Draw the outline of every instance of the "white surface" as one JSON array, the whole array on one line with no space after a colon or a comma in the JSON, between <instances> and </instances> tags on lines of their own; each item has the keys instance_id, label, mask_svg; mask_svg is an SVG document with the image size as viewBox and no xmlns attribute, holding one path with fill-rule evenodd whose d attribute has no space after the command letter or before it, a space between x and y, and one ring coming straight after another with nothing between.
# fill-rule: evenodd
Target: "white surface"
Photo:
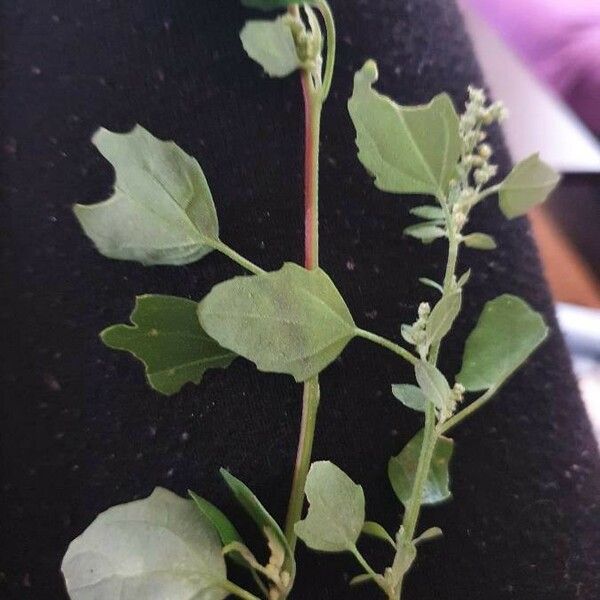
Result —
<instances>
[{"instance_id":1,"label":"white surface","mask_svg":"<svg viewBox=\"0 0 600 600\"><path fill-rule=\"evenodd\" d=\"M488 24L470 11L464 11L466 23L487 82L494 97L502 100L510 111L510 117L502 124L509 149L514 160L520 160L539 150L542 158L560 172L566 173L585 172L600 172L600 145L578 118L566 105L532 75L520 60Z\"/></svg>"}]
</instances>

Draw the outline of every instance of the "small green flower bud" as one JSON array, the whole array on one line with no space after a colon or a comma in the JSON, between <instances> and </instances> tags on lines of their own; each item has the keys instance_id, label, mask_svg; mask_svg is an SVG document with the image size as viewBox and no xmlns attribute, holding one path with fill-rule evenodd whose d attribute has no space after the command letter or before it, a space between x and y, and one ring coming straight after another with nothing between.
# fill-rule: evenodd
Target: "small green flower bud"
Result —
<instances>
[{"instance_id":1,"label":"small green flower bud","mask_svg":"<svg viewBox=\"0 0 600 600\"><path fill-rule=\"evenodd\" d=\"M419 304L418 311L418 315L420 319L424 319L425 318L430 314L431 310L430 304L427 302L423 302Z\"/></svg>"}]
</instances>

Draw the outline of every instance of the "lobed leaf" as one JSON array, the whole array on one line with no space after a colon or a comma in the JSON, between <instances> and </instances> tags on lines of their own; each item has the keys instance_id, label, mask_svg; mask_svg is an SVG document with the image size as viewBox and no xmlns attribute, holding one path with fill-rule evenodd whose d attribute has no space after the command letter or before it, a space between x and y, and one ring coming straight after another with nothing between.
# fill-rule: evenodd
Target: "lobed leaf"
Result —
<instances>
[{"instance_id":1,"label":"lobed leaf","mask_svg":"<svg viewBox=\"0 0 600 600\"><path fill-rule=\"evenodd\" d=\"M406 506L411 496L413 486L423 440L423 429L414 436L398 455L391 458L388 464L388 477L398 499ZM430 468L423 491L422 504L427 505L435 504L448 499L451 495L449 488L449 464L453 450L453 440L439 435L437 440L432 459Z\"/></svg>"},{"instance_id":2,"label":"lobed leaf","mask_svg":"<svg viewBox=\"0 0 600 600\"><path fill-rule=\"evenodd\" d=\"M295 525L295 533L312 549L327 552L339 552L352 550L355 546L365 521L365 500L362 487L356 484L340 469L329 461L320 461L312 464L307 477L305 491L309 504L307 516Z\"/></svg>"},{"instance_id":3,"label":"lobed leaf","mask_svg":"<svg viewBox=\"0 0 600 600\"><path fill-rule=\"evenodd\" d=\"M358 157L367 170L375 177L375 186L387 192L429 194L439 197L445 196L461 151L461 142L458 130L459 120L451 100L447 94L439 94L427 105L408 107L401 106L375 91L372 86L378 79L377 65L371 59L355 74L353 94L348 103L348 108L357 133Z\"/></svg>"},{"instance_id":4,"label":"lobed leaf","mask_svg":"<svg viewBox=\"0 0 600 600\"><path fill-rule=\"evenodd\" d=\"M328 276L321 269L307 270L290 262L277 271L253 276L237 277L215 286L200 304L198 310L200 322L205 331L223 346L253 361L260 370L292 374L297 381L304 381L319 373L339 355L355 333L355 326L351 315L343 299Z\"/></svg>"},{"instance_id":5,"label":"lobed leaf","mask_svg":"<svg viewBox=\"0 0 600 600\"><path fill-rule=\"evenodd\" d=\"M100 253L110 258L138 261L145 265L163 264L178 265L194 262L212 250L211 242L218 240L218 219L208 184L199 163L171 141L161 141L137 124L129 133L119 134L100 128L92 138L92 142L115 169L116 177L113 195L107 200L90 205L75 205L74 212L87 236L91 238Z\"/></svg>"},{"instance_id":6,"label":"lobed leaf","mask_svg":"<svg viewBox=\"0 0 600 600\"><path fill-rule=\"evenodd\" d=\"M71 600L140 600L164 600L168 598L194 598L205 600L222 600L229 594L220 587L226 579L226 569L218 536L210 521L197 511L192 502L184 499L163 488L156 488L148 498L112 507L99 515L85 531L70 544L61 565Z\"/></svg>"},{"instance_id":7,"label":"lobed leaf","mask_svg":"<svg viewBox=\"0 0 600 600\"><path fill-rule=\"evenodd\" d=\"M515 296L504 294L486 303L477 324L467 339L463 355L461 372L455 378L469 391L476 391L499 387L532 353L546 338L548 330L541 315L530 308L526 302Z\"/></svg>"},{"instance_id":8,"label":"lobed leaf","mask_svg":"<svg viewBox=\"0 0 600 600\"><path fill-rule=\"evenodd\" d=\"M136 298L135 306L130 318L133 325L115 324L101 332L100 337L108 347L129 352L144 363L148 382L156 390L168 396L178 392L184 384L190 382L198 384L208 368L225 368L237 357L234 353L223 348L205 333L198 322L197 315L197 303L187 299L164 295L143 295Z\"/></svg>"},{"instance_id":9,"label":"lobed leaf","mask_svg":"<svg viewBox=\"0 0 600 600\"><path fill-rule=\"evenodd\" d=\"M243 46L249 57L259 64L270 77L284 77L290 74L301 66L301 61L299 60L293 35L290 27L282 16L274 20L255 20L246 22L240 34Z\"/></svg>"},{"instance_id":10,"label":"lobed leaf","mask_svg":"<svg viewBox=\"0 0 600 600\"><path fill-rule=\"evenodd\" d=\"M511 219L523 215L532 207L545 201L548 196L560 181L560 177L549 165L542 161L537 153L518 163L500 185L499 194L499 206L506 217Z\"/></svg>"}]
</instances>

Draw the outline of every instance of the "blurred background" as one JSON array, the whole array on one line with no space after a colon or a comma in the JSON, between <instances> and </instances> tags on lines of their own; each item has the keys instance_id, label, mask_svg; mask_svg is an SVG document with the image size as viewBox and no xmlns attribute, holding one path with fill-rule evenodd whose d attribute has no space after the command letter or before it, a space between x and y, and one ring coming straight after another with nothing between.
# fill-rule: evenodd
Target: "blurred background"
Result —
<instances>
[{"instance_id":1,"label":"blurred background","mask_svg":"<svg viewBox=\"0 0 600 600\"><path fill-rule=\"evenodd\" d=\"M600 0L460 0L470 34L492 95L504 101L511 116L502 126L513 160L521 160L537 150L564 178L546 205L531 212L531 219L547 278L557 305L557 314L569 348L584 400L598 440L600 441Z\"/></svg>"}]
</instances>

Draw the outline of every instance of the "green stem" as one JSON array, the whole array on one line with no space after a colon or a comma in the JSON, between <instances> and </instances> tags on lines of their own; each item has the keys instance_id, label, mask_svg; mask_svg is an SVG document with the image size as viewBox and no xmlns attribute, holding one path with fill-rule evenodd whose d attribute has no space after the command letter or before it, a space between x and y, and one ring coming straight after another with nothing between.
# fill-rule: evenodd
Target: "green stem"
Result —
<instances>
[{"instance_id":1,"label":"green stem","mask_svg":"<svg viewBox=\"0 0 600 600\"><path fill-rule=\"evenodd\" d=\"M475 205L481 201L487 197L496 193L500 191L501 187L501 184L498 184L491 186L479 193L475 201Z\"/></svg>"},{"instance_id":2,"label":"green stem","mask_svg":"<svg viewBox=\"0 0 600 600\"><path fill-rule=\"evenodd\" d=\"M294 473L285 526L285 534L291 549L294 553L297 540L294 527L301 517L304 500L304 492L308 471L310 467L320 395L318 377L314 377L304 383L303 398L303 406L299 439Z\"/></svg>"},{"instance_id":3,"label":"green stem","mask_svg":"<svg viewBox=\"0 0 600 600\"><path fill-rule=\"evenodd\" d=\"M315 6L321 14L325 23L326 33L327 54L322 87L320 94L323 103L330 91L334 68L336 51L336 35L335 24L332 12L326 0L319 0Z\"/></svg>"},{"instance_id":4,"label":"green stem","mask_svg":"<svg viewBox=\"0 0 600 600\"><path fill-rule=\"evenodd\" d=\"M499 389L496 387L490 388L478 398L448 420L438 426L438 431L441 435L446 432L474 413L491 399Z\"/></svg>"},{"instance_id":5,"label":"green stem","mask_svg":"<svg viewBox=\"0 0 600 600\"><path fill-rule=\"evenodd\" d=\"M220 587L229 592L238 598L240 598L243 600L260 600L260 598L251 593L232 582L228 580L224 580L220 585Z\"/></svg>"},{"instance_id":6,"label":"green stem","mask_svg":"<svg viewBox=\"0 0 600 600\"><path fill-rule=\"evenodd\" d=\"M433 403L429 402L425 414L425 423L423 441L411 494L402 523L406 540L413 540L420 511L423 489L427 478L437 439L435 409Z\"/></svg>"},{"instance_id":7,"label":"green stem","mask_svg":"<svg viewBox=\"0 0 600 600\"><path fill-rule=\"evenodd\" d=\"M318 90L313 89L310 73L303 71L301 77L305 111L305 162L304 166L305 242L305 268L316 269L319 265L319 248L318 193L320 126L323 98ZM295 466L285 526L285 534L293 554L295 550L297 537L293 526L301 519L307 477L310 466L320 396L318 375L304 383L301 425ZM327 40L328 44L331 48L331 41Z\"/></svg>"},{"instance_id":8,"label":"green stem","mask_svg":"<svg viewBox=\"0 0 600 600\"><path fill-rule=\"evenodd\" d=\"M419 359L406 349L388 339L366 330L356 327L355 332L356 335L388 349L400 356L411 364L416 365L419 361Z\"/></svg>"},{"instance_id":9,"label":"green stem","mask_svg":"<svg viewBox=\"0 0 600 600\"><path fill-rule=\"evenodd\" d=\"M449 231L449 246L447 264L443 284L443 295L447 294L450 290L455 274L458 256L459 242L455 234ZM436 365L441 343L441 339L431 346L429 354L428 361L435 366Z\"/></svg>"},{"instance_id":10,"label":"green stem","mask_svg":"<svg viewBox=\"0 0 600 600\"><path fill-rule=\"evenodd\" d=\"M436 428L436 417L434 404L429 402L426 409L423 440L412 490L410 498L407 504L402 524L406 540L413 541L421 507L424 486L426 482L438 437L440 433ZM448 233L449 245L448 255L443 284L443 295L450 292L454 280L458 256L459 242L452 222L452 218L446 199L440 199L440 203L444 211ZM428 362L435 366L437 362L441 341L440 339L431 347L428 358ZM404 578L403 574L398 584L396 591L398 600L401 596Z\"/></svg>"},{"instance_id":11,"label":"green stem","mask_svg":"<svg viewBox=\"0 0 600 600\"><path fill-rule=\"evenodd\" d=\"M219 240L214 240L210 242L211 247L220 252L241 266L248 271L254 274L263 274L265 271L253 263L236 252L229 246Z\"/></svg>"}]
</instances>

